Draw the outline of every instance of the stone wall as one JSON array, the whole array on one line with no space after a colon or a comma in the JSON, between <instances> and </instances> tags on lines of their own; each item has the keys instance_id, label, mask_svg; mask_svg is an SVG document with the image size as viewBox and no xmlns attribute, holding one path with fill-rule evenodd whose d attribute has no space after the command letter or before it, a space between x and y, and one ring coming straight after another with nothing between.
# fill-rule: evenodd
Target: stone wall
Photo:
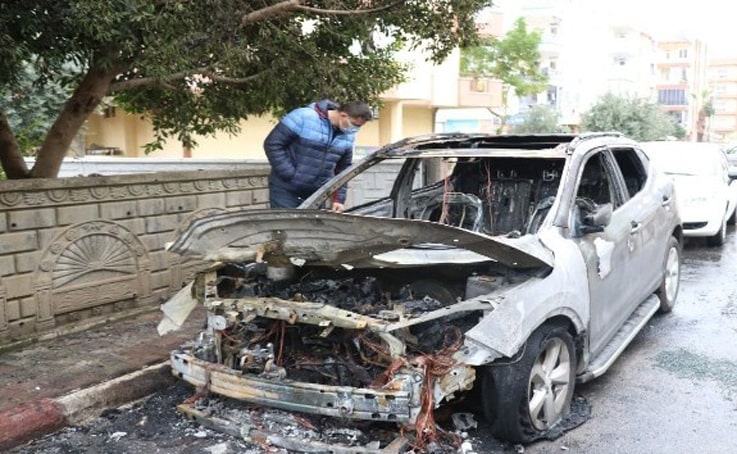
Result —
<instances>
[{"instance_id":1,"label":"stone wall","mask_svg":"<svg viewBox=\"0 0 737 454\"><path fill-rule=\"evenodd\" d=\"M217 211L268 207L267 166L246 170L217 170L18 181L0 181L0 345L43 334L134 312L155 308L188 281L200 264L165 251L165 245L194 219Z\"/></svg>"},{"instance_id":2,"label":"stone wall","mask_svg":"<svg viewBox=\"0 0 737 454\"><path fill-rule=\"evenodd\" d=\"M35 337L56 330L70 329L141 311L155 309L188 281L201 262L186 260L163 249L193 220L218 211L268 207L267 177L269 169L267 163L250 163L250 169L192 171L81 177L20 181L0 181L0 345ZM360 175L350 183L347 203L349 207L387 196L402 161L381 163ZM110 173L128 170L132 163L124 163L125 168L109 168Z\"/></svg>"}]
</instances>

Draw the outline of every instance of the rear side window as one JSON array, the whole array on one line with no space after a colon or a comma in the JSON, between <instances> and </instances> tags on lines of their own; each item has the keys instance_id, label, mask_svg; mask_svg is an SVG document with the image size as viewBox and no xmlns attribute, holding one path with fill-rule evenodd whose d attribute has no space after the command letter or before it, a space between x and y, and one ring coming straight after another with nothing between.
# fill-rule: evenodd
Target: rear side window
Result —
<instances>
[{"instance_id":1,"label":"rear side window","mask_svg":"<svg viewBox=\"0 0 737 454\"><path fill-rule=\"evenodd\" d=\"M647 170L640 156L633 148L616 148L611 151L619 167L629 194L630 199L644 187L647 178Z\"/></svg>"}]
</instances>

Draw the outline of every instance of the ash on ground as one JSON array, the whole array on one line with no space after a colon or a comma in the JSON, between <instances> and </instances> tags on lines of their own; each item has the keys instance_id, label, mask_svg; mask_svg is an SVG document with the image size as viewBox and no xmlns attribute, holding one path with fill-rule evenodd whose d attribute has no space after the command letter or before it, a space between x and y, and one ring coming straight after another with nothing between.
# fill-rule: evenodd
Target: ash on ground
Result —
<instances>
[{"instance_id":1,"label":"ash on ground","mask_svg":"<svg viewBox=\"0 0 737 454\"><path fill-rule=\"evenodd\" d=\"M168 454L287 454L307 452L303 450L290 450L264 444L248 443L241 437L208 428L186 417L176 407L193 395L193 388L183 383L178 383L157 394L124 407L106 410L101 416L11 450L9 454L147 454L151 453ZM196 404L200 409L210 407L221 415L237 417L249 414L268 427L275 429L285 438L299 441L310 439L350 446L383 447L400 434L396 425L371 422L351 423L333 418L304 415L249 405L235 400L210 395ZM442 429L459 436L462 441L458 446L440 443L427 447L424 453L503 454L525 452L523 447L499 441L490 435L481 416L475 415L477 427L470 425L463 430L455 429L452 415L463 414L460 420L469 425L466 406L458 404L438 409L436 419ZM545 438L553 439L585 422L590 416L592 409L584 397L576 396L573 401L571 415L560 428L553 431ZM415 452L409 446L402 454Z\"/></svg>"}]
</instances>

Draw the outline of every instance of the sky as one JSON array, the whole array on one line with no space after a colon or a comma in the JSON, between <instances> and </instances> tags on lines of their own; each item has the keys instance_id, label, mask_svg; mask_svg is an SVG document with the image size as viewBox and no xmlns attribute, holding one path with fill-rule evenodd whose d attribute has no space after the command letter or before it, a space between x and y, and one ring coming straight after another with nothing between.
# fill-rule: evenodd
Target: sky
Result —
<instances>
[{"instance_id":1,"label":"sky","mask_svg":"<svg viewBox=\"0 0 737 454\"><path fill-rule=\"evenodd\" d=\"M737 3L721 0L700 0L696 1L676 0L606 0L610 8L614 7L622 16L631 18L634 26L638 22L643 29L650 32L654 38L659 40L674 36L682 36L693 39L699 39L707 43L709 52L712 56L737 56Z\"/></svg>"},{"instance_id":2,"label":"sky","mask_svg":"<svg viewBox=\"0 0 737 454\"><path fill-rule=\"evenodd\" d=\"M699 0L695 1L679 0L558 0L561 4L584 5L587 9L598 10L594 17L600 17L604 20L609 19L628 24L650 34L657 40L665 40L676 37L683 37L691 39L699 39L707 43L710 56L728 56L737 57L737 2L726 0ZM494 2L504 11L509 11L513 16L521 3L535 3L535 0L498 0ZM538 0L537 3L552 3L553 0Z\"/></svg>"}]
</instances>

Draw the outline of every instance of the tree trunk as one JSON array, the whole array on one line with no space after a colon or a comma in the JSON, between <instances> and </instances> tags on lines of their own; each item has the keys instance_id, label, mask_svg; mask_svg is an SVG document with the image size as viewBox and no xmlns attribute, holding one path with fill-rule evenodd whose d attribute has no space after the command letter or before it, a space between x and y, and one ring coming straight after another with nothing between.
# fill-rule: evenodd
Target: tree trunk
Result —
<instances>
[{"instance_id":1,"label":"tree trunk","mask_svg":"<svg viewBox=\"0 0 737 454\"><path fill-rule=\"evenodd\" d=\"M74 138L89 116L101 102L118 70L114 67L102 68L93 66L84 77L79 86L65 105L49 131L37 155L36 163L28 176L32 178L55 178L58 174L62 163Z\"/></svg>"},{"instance_id":2,"label":"tree trunk","mask_svg":"<svg viewBox=\"0 0 737 454\"><path fill-rule=\"evenodd\" d=\"M706 114L704 108L701 108L698 113L697 119L696 130L696 142L704 142L704 135L706 127Z\"/></svg>"},{"instance_id":3,"label":"tree trunk","mask_svg":"<svg viewBox=\"0 0 737 454\"><path fill-rule=\"evenodd\" d=\"M10 127L6 114L0 110L0 164L5 172L7 178L14 179L24 178L28 176L28 169L21 153L14 135Z\"/></svg>"}]
</instances>

